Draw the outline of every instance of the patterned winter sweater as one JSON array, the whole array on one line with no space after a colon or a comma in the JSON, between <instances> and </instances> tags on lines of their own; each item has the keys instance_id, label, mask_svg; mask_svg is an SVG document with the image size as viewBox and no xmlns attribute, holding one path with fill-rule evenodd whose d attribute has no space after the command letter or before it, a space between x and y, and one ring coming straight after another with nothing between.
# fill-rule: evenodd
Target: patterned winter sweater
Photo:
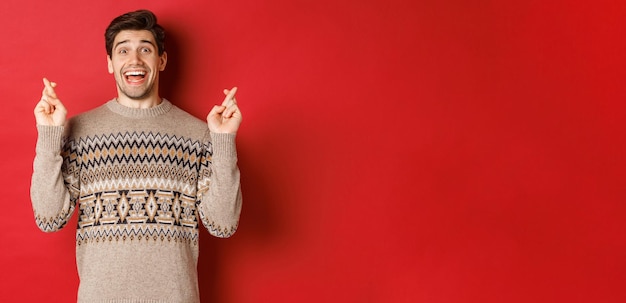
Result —
<instances>
[{"instance_id":1,"label":"patterned winter sweater","mask_svg":"<svg viewBox=\"0 0 626 303\"><path fill-rule=\"evenodd\" d=\"M242 203L234 135L209 133L206 123L192 116L165 100L157 106L147 109L128 108L112 100L99 107L70 119L65 126L39 126L31 188L31 198L36 222L40 229L47 232L56 231L65 226L75 209L78 213L78 224L76 234L76 258L80 283L77 302L199 302L197 274L199 220L214 237L230 237L237 228Z\"/></svg>"}]
</instances>

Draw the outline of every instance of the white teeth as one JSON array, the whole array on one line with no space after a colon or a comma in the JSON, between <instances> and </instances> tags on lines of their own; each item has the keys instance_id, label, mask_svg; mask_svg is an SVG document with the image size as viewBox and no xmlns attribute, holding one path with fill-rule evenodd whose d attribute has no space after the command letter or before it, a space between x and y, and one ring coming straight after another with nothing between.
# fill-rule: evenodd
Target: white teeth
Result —
<instances>
[{"instance_id":1,"label":"white teeth","mask_svg":"<svg viewBox=\"0 0 626 303\"><path fill-rule=\"evenodd\" d=\"M146 74L146 72L144 71L129 71L123 74L126 76L141 76Z\"/></svg>"}]
</instances>

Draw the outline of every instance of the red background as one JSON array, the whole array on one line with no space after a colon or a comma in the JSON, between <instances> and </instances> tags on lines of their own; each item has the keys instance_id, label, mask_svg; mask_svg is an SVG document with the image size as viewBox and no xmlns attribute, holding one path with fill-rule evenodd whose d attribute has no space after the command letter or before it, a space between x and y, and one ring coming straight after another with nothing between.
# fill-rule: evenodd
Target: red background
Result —
<instances>
[{"instance_id":1,"label":"red background","mask_svg":"<svg viewBox=\"0 0 626 303\"><path fill-rule=\"evenodd\" d=\"M115 97L114 78L107 73L103 31L113 17L142 7L152 9L169 32L169 64L163 75L162 95L202 119L222 97L221 88L239 86L238 99L245 118L237 138L245 204L238 233L231 239L220 240L201 233L200 291L204 302L626 302L625 143L625 5L623 1L503 1L419 0L135 1L1 1L0 6L1 43L0 54L2 208L0 212L1 302L74 302L78 283L74 254L74 221L60 233L44 234L35 225L28 193L36 135L32 109L40 97L44 75L59 84L57 91L73 116Z\"/></svg>"}]
</instances>

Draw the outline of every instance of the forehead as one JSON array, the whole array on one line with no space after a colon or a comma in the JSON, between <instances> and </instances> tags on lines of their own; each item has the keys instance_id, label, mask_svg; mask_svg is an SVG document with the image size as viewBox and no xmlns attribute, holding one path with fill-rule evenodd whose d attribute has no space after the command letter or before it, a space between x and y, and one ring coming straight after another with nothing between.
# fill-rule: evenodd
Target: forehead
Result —
<instances>
[{"instance_id":1,"label":"forehead","mask_svg":"<svg viewBox=\"0 0 626 303\"><path fill-rule=\"evenodd\" d=\"M153 35L150 31L146 30L122 30L115 37L113 45L116 46L121 42L126 42L137 43L146 42L150 43L155 44L155 39Z\"/></svg>"}]
</instances>

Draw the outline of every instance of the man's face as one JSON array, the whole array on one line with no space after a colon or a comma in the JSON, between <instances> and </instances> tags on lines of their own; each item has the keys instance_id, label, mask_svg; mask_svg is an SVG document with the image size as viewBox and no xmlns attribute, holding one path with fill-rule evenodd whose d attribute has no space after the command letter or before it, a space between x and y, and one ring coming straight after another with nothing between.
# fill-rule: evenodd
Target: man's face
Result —
<instances>
[{"instance_id":1,"label":"man's face","mask_svg":"<svg viewBox=\"0 0 626 303\"><path fill-rule=\"evenodd\" d=\"M133 100L143 100L152 97L158 97L158 86L159 72L164 70L167 61L167 57L165 52L159 57L155 40L151 32L146 30L123 30L116 35L114 42L111 56L107 57L108 65L108 71L114 75L117 84L119 97L125 96Z\"/></svg>"}]
</instances>

